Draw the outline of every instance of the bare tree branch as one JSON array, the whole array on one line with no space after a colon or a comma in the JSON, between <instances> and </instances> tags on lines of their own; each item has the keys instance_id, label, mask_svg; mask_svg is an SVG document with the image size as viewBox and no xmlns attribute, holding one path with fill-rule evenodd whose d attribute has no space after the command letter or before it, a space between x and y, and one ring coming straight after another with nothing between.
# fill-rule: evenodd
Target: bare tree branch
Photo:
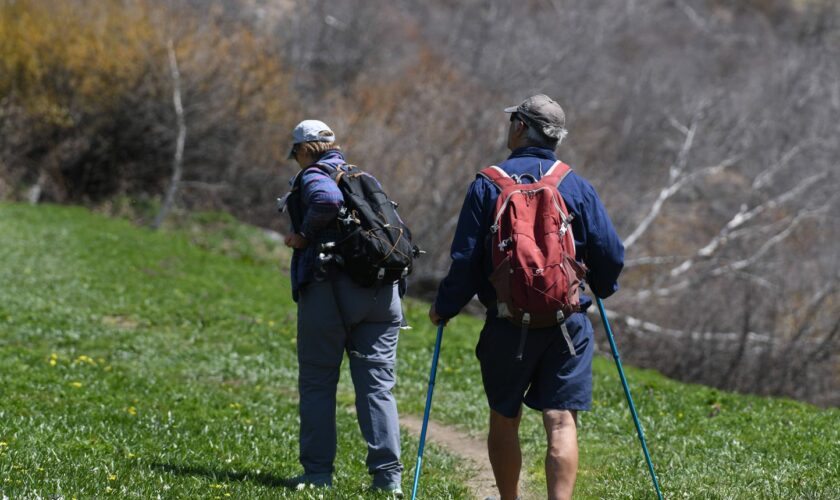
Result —
<instances>
[{"instance_id":1,"label":"bare tree branch","mask_svg":"<svg viewBox=\"0 0 840 500\"><path fill-rule=\"evenodd\" d=\"M735 342L740 340L744 336L744 332L726 332L682 330L664 327L658 324L612 310L607 310L608 316L618 321L622 321L632 330L636 330L642 332L646 335L657 335L684 339L699 340L711 338L718 340ZM750 331L746 333L748 343L768 344L772 344L777 342L774 338L767 334Z\"/></svg>"},{"instance_id":2,"label":"bare tree branch","mask_svg":"<svg viewBox=\"0 0 840 500\"><path fill-rule=\"evenodd\" d=\"M157 230L173 205L175 196L177 192L182 175L182 161L187 130L184 117L184 111L181 98L181 78L173 42L170 38L167 45L170 72L173 84L173 106L176 114L177 130L176 146L172 164L172 177L162 206L151 227Z\"/></svg>"},{"instance_id":3,"label":"bare tree branch","mask_svg":"<svg viewBox=\"0 0 840 500\"><path fill-rule=\"evenodd\" d=\"M672 183L661 191L648 213L636 228L624 241L625 249L630 247L637 242L640 237L647 231L652 223L661 211L664 204L667 200L679 192L682 188L698 179L699 177L714 174L731 166L737 161L738 157L732 157L725 160L718 165L706 167L686 175L681 174L681 169L676 169L672 168L671 175Z\"/></svg>"},{"instance_id":4,"label":"bare tree branch","mask_svg":"<svg viewBox=\"0 0 840 500\"><path fill-rule=\"evenodd\" d=\"M765 211L779 206L795 198L805 190L820 180L826 177L826 174L819 174L805 179L794 188L773 199L758 205L748 211L744 205L706 245L697 251L696 255L670 270L670 276L675 277L685 273L695 264L695 258L701 258L706 259L713 255L721 246L736 235L735 229L752 220Z\"/></svg>"},{"instance_id":5,"label":"bare tree branch","mask_svg":"<svg viewBox=\"0 0 840 500\"><path fill-rule=\"evenodd\" d=\"M816 142L816 139L806 139L798 143L787 151L779 160L764 171L755 177L752 186L753 189L760 189L767 185L778 172L789 164L792 159L801 152L804 146Z\"/></svg>"},{"instance_id":6,"label":"bare tree branch","mask_svg":"<svg viewBox=\"0 0 840 500\"><path fill-rule=\"evenodd\" d=\"M679 178L680 174L692 145L696 128L696 123L692 123L691 127L687 129L681 128L678 122L675 126L682 131L684 130L685 138L682 146L675 162L669 169L669 184L661 190L648 213L639 224L624 241L625 250L631 248L647 230L653 221L659 214L666 200L675 194L679 189Z\"/></svg>"},{"instance_id":7,"label":"bare tree branch","mask_svg":"<svg viewBox=\"0 0 840 500\"><path fill-rule=\"evenodd\" d=\"M691 22L699 29L704 32L709 33L710 31L705 20L691 7L683 0L678 0L678 4L680 8L686 15Z\"/></svg>"},{"instance_id":8,"label":"bare tree branch","mask_svg":"<svg viewBox=\"0 0 840 500\"><path fill-rule=\"evenodd\" d=\"M824 215L829 209L828 204L817 209L811 210L802 210L794 216L773 224L767 227L777 227L782 225L783 229L766 241L754 252L748 257L732 262L683 280L665 287L641 290L635 294L637 300L643 300L653 296L666 297L671 295L675 292L687 289L701 279L720 276L730 272L741 271L760 260L768 251L789 237L803 219Z\"/></svg>"},{"instance_id":9,"label":"bare tree branch","mask_svg":"<svg viewBox=\"0 0 840 500\"><path fill-rule=\"evenodd\" d=\"M625 270L626 269L637 266L646 265L659 265L672 264L680 261L684 259L684 256L644 256L640 257L626 259L624 263Z\"/></svg>"},{"instance_id":10,"label":"bare tree branch","mask_svg":"<svg viewBox=\"0 0 840 500\"><path fill-rule=\"evenodd\" d=\"M818 290L807 304L802 308L803 312L801 315L802 320L797 330L791 338L791 342L798 342L810 331L818 315L819 310L828 298L837 290L838 282L840 282L840 272L835 277L828 282L822 289Z\"/></svg>"},{"instance_id":11,"label":"bare tree branch","mask_svg":"<svg viewBox=\"0 0 840 500\"><path fill-rule=\"evenodd\" d=\"M786 219L782 222L786 225L785 229L764 243L758 250L748 257L714 270L711 274L716 276L732 270L739 270L751 265L760 259L772 248L788 237L796 228L799 222L806 218L813 217L824 214L829 207L824 207L814 210L804 210L798 213L795 217Z\"/></svg>"}]
</instances>

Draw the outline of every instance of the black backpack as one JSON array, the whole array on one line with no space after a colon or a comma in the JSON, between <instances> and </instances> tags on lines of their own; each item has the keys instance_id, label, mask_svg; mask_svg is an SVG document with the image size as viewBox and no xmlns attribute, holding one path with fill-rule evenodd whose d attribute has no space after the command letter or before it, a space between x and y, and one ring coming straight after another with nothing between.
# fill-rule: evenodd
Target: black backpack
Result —
<instances>
[{"instance_id":1,"label":"black backpack","mask_svg":"<svg viewBox=\"0 0 840 500\"><path fill-rule=\"evenodd\" d=\"M417 246L413 245L411 232L398 215L396 209L398 205L389 198L375 178L352 165L337 169L316 165L336 182L344 198L344 204L337 218L339 236L334 248L341 257L343 269L355 282L364 287L400 280L412 272L414 259L422 253Z\"/></svg>"}]
</instances>

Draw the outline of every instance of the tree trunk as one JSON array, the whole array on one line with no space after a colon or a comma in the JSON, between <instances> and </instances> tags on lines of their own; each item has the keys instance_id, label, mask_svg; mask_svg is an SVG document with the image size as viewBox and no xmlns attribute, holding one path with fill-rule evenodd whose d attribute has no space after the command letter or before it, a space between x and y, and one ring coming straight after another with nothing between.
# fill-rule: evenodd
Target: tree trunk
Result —
<instances>
[{"instance_id":1,"label":"tree trunk","mask_svg":"<svg viewBox=\"0 0 840 500\"><path fill-rule=\"evenodd\" d=\"M159 228L164 219L173 206L175 197L179 187L182 175L182 166L183 154L187 130L185 125L184 112L181 97L181 79L173 43L171 39L168 42L168 51L170 71L173 82L173 104L176 116L177 126L177 134L175 152L173 157L172 176L164 201L151 227L155 229Z\"/></svg>"}]
</instances>

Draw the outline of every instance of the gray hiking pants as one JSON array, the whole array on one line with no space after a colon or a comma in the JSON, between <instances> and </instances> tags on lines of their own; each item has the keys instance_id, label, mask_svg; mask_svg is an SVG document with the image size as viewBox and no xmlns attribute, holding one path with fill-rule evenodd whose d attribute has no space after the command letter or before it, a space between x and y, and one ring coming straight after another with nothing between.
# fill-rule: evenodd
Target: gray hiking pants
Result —
<instances>
[{"instance_id":1,"label":"gray hiking pants","mask_svg":"<svg viewBox=\"0 0 840 500\"><path fill-rule=\"evenodd\" d=\"M400 461L399 423L395 398L391 392L395 382L395 365L399 328L402 315L401 304L396 285L368 288L357 286L345 273L338 273L332 281L310 283L301 291L298 303L298 328L297 339L299 370L300 416L300 461L306 474L332 473L336 450L336 391L344 351L348 353L351 375L355 390L358 422L368 449L366 464L373 479L373 487L384 487L400 483L403 467Z\"/></svg>"}]
</instances>

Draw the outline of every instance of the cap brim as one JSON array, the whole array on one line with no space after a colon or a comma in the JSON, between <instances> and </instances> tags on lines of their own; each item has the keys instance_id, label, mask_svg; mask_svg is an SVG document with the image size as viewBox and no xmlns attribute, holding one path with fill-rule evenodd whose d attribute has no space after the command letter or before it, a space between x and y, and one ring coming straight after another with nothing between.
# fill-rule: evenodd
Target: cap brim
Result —
<instances>
[{"instance_id":1,"label":"cap brim","mask_svg":"<svg viewBox=\"0 0 840 500\"><path fill-rule=\"evenodd\" d=\"M506 113L512 113L517 112L518 106L510 106L512 107L505 108L504 111Z\"/></svg>"},{"instance_id":2,"label":"cap brim","mask_svg":"<svg viewBox=\"0 0 840 500\"><path fill-rule=\"evenodd\" d=\"M294 159L294 151L295 145L293 145L290 149L288 154L287 159Z\"/></svg>"}]
</instances>

